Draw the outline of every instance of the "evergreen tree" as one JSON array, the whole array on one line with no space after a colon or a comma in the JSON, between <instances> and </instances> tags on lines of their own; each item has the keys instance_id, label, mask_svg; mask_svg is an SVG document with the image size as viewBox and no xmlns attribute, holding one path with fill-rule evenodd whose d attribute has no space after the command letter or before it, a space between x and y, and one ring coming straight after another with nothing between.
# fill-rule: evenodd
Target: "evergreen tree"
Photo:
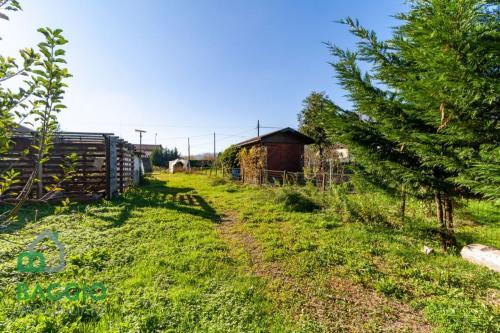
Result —
<instances>
[{"instance_id":1,"label":"evergreen tree","mask_svg":"<svg viewBox=\"0 0 500 333\"><path fill-rule=\"evenodd\" d=\"M319 170L324 172L325 158L325 151L332 143L321 123L321 115L334 108L334 104L328 97L325 92L312 92L303 102L303 108L298 115L299 127L300 132L305 134L312 138L316 142L312 145L319 155Z\"/></svg>"},{"instance_id":2,"label":"evergreen tree","mask_svg":"<svg viewBox=\"0 0 500 333\"><path fill-rule=\"evenodd\" d=\"M492 163L498 165L498 160L487 159L483 155L499 144L499 63L500 28L498 1L464 0L410 0L409 13L395 16L403 23L394 29L392 38L386 41L379 40L374 32L366 29L350 18L342 21L359 40L356 53L330 45L331 52L337 58L333 65L340 83L347 92L353 104L354 113L337 108L322 118L329 134L348 144L359 165L358 173L374 184L393 193L404 191L418 197L433 197L436 204L437 219L441 229L442 241L445 248L456 244L453 229L453 197L471 194L471 190L484 195L492 187L487 184L496 180L475 177L474 168L480 168L486 175ZM367 73L363 73L358 65L360 61L372 65Z\"/></svg>"},{"instance_id":3,"label":"evergreen tree","mask_svg":"<svg viewBox=\"0 0 500 333\"><path fill-rule=\"evenodd\" d=\"M170 149L166 148L164 152L164 159L167 166L168 164L168 162L176 159L180 158L180 153L175 146L173 149Z\"/></svg>"},{"instance_id":4,"label":"evergreen tree","mask_svg":"<svg viewBox=\"0 0 500 333\"><path fill-rule=\"evenodd\" d=\"M153 166L164 167L166 166L164 152L159 148L155 148L152 152L150 158Z\"/></svg>"}]
</instances>

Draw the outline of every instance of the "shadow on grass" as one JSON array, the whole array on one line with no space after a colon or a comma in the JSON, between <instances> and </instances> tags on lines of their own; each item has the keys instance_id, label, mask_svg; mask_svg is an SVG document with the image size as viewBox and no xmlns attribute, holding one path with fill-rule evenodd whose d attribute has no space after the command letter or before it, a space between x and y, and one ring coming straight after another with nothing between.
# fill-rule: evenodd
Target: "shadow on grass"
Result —
<instances>
[{"instance_id":1,"label":"shadow on grass","mask_svg":"<svg viewBox=\"0 0 500 333\"><path fill-rule=\"evenodd\" d=\"M214 222L220 222L220 217L212 207L206 202L204 198L194 192L194 189L189 187L168 187L166 182L154 179L148 179L147 183L140 187L131 190L112 202L121 209L120 213L115 217L102 216L101 214L89 213L90 215L111 223L111 226L116 227L123 225L128 219L133 211L139 208L164 208L187 214L212 220Z\"/></svg>"},{"instance_id":2,"label":"shadow on grass","mask_svg":"<svg viewBox=\"0 0 500 333\"><path fill-rule=\"evenodd\" d=\"M491 203L484 201L480 203L472 204L464 209L463 212L464 217L473 220L475 224L486 226L495 226L500 225L500 208Z\"/></svg>"},{"instance_id":3,"label":"shadow on grass","mask_svg":"<svg viewBox=\"0 0 500 333\"><path fill-rule=\"evenodd\" d=\"M0 234L10 234L22 229L29 224L39 220L44 217L54 214L56 206L51 204L46 203L42 203L38 204L31 203L23 206L20 210L18 214L17 219L8 225L4 228L0 228ZM0 213L7 211L10 207L6 206L2 206L0 209Z\"/></svg>"},{"instance_id":4,"label":"shadow on grass","mask_svg":"<svg viewBox=\"0 0 500 333\"><path fill-rule=\"evenodd\" d=\"M220 222L220 217L212 207L208 204L204 198L196 193L192 187L168 187L166 182L154 179L148 179L145 185L132 189L117 199L112 200L112 206L108 207L119 208L119 213L114 216L103 216L103 214L93 212L89 210L89 215L100 219L110 223L112 227L118 227L122 225L129 219L132 212L139 208L163 208L211 220L216 223ZM23 207L18 216L17 220L5 228L0 228L0 234L10 234L22 229L34 221L54 214L56 205L46 204L28 204ZM91 207L97 207L103 204L99 201L93 203L87 204ZM79 204L79 210L83 209L87 205ZM0 207L0 212L7 209L9 207Z\"/></svg>"}]
</instances>

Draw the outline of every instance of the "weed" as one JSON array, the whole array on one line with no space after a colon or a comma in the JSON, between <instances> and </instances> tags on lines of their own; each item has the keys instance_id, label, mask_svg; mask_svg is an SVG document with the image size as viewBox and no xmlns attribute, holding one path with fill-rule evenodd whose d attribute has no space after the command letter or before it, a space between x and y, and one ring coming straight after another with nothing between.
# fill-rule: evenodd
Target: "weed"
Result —
<instances>
[{"instance_id":1,"label":"weed","mask_svg":"<svg viewBox=\"0 0 500 333\"><path fill-rule=\"evenodd\" d=\"M285 187L278 194L275 199L275 202L282 204L285 209L289 211L298 212L311 212L319 209L320 207L316 202L305 194L293 188Z\"/></svg>"},{"instance_id":2,"label":"weed","mask_svg":"<svg viewBox=\"0 0 500 333\"><path fill-rule=\"evenodd\" d=\"M211 185L214 186L218 186L227 184L228 181L226 179L222 178L218 178L220 177L216 178L211 181Z\"/></svg>"}]
</instances>

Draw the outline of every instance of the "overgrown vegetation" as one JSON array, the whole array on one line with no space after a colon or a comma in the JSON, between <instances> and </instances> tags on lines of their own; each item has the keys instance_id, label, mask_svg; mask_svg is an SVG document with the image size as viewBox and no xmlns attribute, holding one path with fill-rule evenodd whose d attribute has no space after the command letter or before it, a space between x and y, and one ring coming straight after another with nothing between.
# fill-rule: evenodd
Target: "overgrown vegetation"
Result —
<instances>
[{"instance_id":1,"label":"overgrown vegetation","mask_svg":"<svg viewBox=\"0 0 500 333\"><path fill-rule=\"evenodd\" d=\"M73 210L57 216L47 207L28 207L22 211L21 222L11 225L7 241L0 241L0 332L107 332L112 331L131 332L174 331L178 332L209 331L220 332L285 331L282 317L273 313L272 302L264 293L262 281L241 272L242 258L230 257L227 245L218 237L214 227L218 217L216 212L194 188L181 186L177 183L167 187L164 180L149 179L143 188L132 190L117 201L75 206ZM47 229L59 232L59 238L65 246L66 266L63 272L55 274L23 274L15 271L17 255L24 250L37 234ZM24 282L33 287L36 282L44 286L55 281L61 283L76 282L80 285L100 280L108 288L107 299L99 302L45 301L38 299L30 304L16 301L16 283ZM44 217L36 223L32 223L35 209Z\"/></svg>"},{"instance_id":2,"label":"overgrown vegetation","mask_svg":"<svg viewBox=\"0 0 500 333\"><path fill-rule=\"evenodd\" d=\"M29 207L22 211L21 222L12 225L5 236L9 242L1 242L0 285L0 330L21 332L74 331L150 331L154 330L240 332L254 331L295 332L349 331L360 332L377 332L393 328L427 331L428 322L439 332L494 332L500 328L500 309L495 291L500 287L499 274L466 262L457 255L439 251L428 257L421 252L422 245L439 248L438 232L426 210L418 201L409 200L407 221L403 224L398 217L397 201L382 193L349 194L347 190L334 188L328 195L320 194L314 187L288 188L324 207L314 212L293 212L280 202L268 199L281 195L282 188L244 186L229 182L215 186L206 175L160 174L158 179L150 179L145 187L129 191L122 199L87 205L78 205L55 217L48 206ZM106 301L85 304L67 301L21 304L16 301L15 283L86 282L103 281L109 289ZM60 274L26 275L15 271L16 256L40 232L46 229L58 231L67 252L66 269ZM457 212L457 238L460 243L476 241L499 247L498 208L490 203L471 201ZM228 242L217 232L224 214L235 218L234 243ZM39 220L33 224L34 210L38 208Z\"/></svg>"},{"instance_id":3,"label":"overgrown vegetation","mask_svg":"<svg viewBox=\"0 0 500 333\"><path fill-rule=\"evenodd\" d=\"M265 147L257 146L253 146L249 148L243 148L239 151L238 156L239 161L241 169L241 174L242 180L252 183L262 183L263 173L265 167L267 156L267 152Z\"/></svg>"},{"instance_id":4,"label":"overgrown vegetation","mask_svg":"<svg viewBox=\"0 0 500 333\"><path fill-rule=\"evenodd\" d=\"M275 199L275 203L282 204L285 209L289 211L302 212L311 212L316 210L320 208L320 205L311 198L299 190L291 187L285 187L279 191Z\"/></svg>"}]
</instances>

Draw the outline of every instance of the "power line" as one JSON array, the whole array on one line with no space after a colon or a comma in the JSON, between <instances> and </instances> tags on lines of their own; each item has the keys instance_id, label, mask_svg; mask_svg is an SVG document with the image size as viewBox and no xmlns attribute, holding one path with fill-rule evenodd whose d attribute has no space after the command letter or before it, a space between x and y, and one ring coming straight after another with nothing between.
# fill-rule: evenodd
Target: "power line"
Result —
<instances>
[{"instance_id":1,"label":"power line","mask_svg":"<svg viewBox=\"0 0 500 333\"><path fill-rule=\"evenodd\" d=\"M208 151L210 145L213 144L214 153L214 158L216 158L216 140L217 136L216 132L208 134L204 134L192 136L186 137L188 136L169 137L161 138L157 139L161 141L176 140L183 140L188 139L188 156L190 156L191 148L206 147ZM238 133L232 134L222 133L218 133L218 142L225 142L232 139L237 138L244 138L248 137L251 132L255 131L255 128L251 129L246 130ZM213 136L213 140L202 140L202 142L195 143L193 146L191 143L191 138L203 138L209 136ZM257 126L258 133L256 134L260 135L260 129L264 128L269 129L279 129L284 127L270 126L261 126L259 120ZM175 127L174 125L170 127Z\"/></svg>"},{"instance_id":2,"label":"power line","mask_svg":"<svg viewBox=\"0 0 500 333\"><path fill-rule=\"evenodd\" d=\"M160 140L164 140L181 139L186 139L186 136L180 136L176 137L164 137L158 139ZM192 138L203 137L207 136L212 136L212 133L208 134L205 134L201 135L189 136Z\"/></svg>"}]
</instances>

